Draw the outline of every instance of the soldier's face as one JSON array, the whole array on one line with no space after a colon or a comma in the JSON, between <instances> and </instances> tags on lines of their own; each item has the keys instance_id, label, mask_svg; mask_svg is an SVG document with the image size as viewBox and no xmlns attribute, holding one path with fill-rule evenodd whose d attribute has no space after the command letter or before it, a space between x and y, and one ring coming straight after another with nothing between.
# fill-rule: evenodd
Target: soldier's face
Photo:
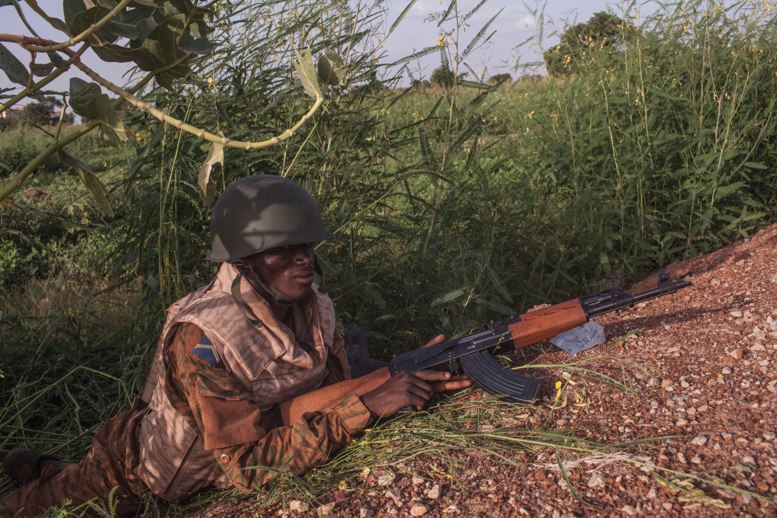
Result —
<instances>
[{"instance_id":1,"label":"soldier's face","mask_svg":"<svg viewBox=\"0 0 777 518\"><path fill-rule=\"evenodd\" d=\"M250 266L259 275L263 282L282 293L291 300L299 300L309 293L312 288L314 277L314 256L312 244L303 244L271 249L250 258Z\"/></svg>"}]
</instances>

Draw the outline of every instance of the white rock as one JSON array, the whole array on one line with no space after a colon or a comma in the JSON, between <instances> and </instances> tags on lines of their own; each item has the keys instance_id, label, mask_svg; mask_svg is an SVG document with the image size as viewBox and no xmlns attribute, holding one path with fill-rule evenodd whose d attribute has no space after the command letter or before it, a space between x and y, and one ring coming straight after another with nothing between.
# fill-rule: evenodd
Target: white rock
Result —
<instances>
[{"instance_id":1,"label":"white rock","mask_svg":"<svg viewBox=\"0 0 777 518\"><path fill-rule=\"evenodd\" d=\"M443 512L443 513L450 514L458 515L460 512L459 508L454 504L452 504L446 508Z\"/></svg>"},{"instance_id":2,"label":"white rock","mask_svg":"<svg viewBox=\"0 0 777 518\"><path fill-rule=\"evenodd\" d=\"M588 487L590 488L594 488L601 487L604 485L604 481L602 476L598 473L594 473L589 479L587 483Z\"/></svg>"},{"instance_id":3,"label":"white rock","mask_svg":"<svg viewBox=\"0 0 777 518\"><path fill-rule=\"evenodd\" d=\"M376 514L372 510L365 507L360 508L360 515L359 513L360 518L370 518Z\"/></svg>"},{"instance_id":4,"label":"white rock","mask_svg":"<svg viewBox=\"0 0 777 518\"><path fill-rule=\"evenodd\" d=\"M736 318L741 318L743 315L742 311L738 310L735 310L730 312L730 315L735 317Z\"/></svg>"},{"instance_id":5,"label":"white rock","mask_svg":"<svg viewBox=\"0 0 777 518\"><path fill-rule=\"evenodd\" d=\"M387 486L393 483L395 476L392 474L384 474L386 475L381 475L378 479L378 485L381 486Z\"/></svg>"},{"instance_id":6,"label":"white rock","mask_svg":"<svg viewBox=\"0 0 777 518\"><path fill-rule=\"evenodd\" d=\"M729 367L725 367L720 371L725 375L729 375L732 373L732 369Z\"/></svg>"},{"instance_id":7,"label":"white rock","mask_svg":"<svg viewBox=\"0 0 777 518\"><path fill-rule=\"evenodd\" d=\"M743 457L742 460L743 463L748 464L754 465L756 463L754 458L753 457L748 455Z\"/></svg>"},{"instance_id":8,"label":"white rock","mask_svg":"<svg viewBox=\"0 0 777 518\"><path fill-rule=\"evenodd\" d=\"M439 484L434 484L434 485L429 491L426 496L430 499L435 500L440 497L440 489Z\"/></svg>"},{"instance_id":9,"label":"white rock","mask_svg":"<svg viewBox=\"0 0 777 518\"><path fill-rule=\"evenodd\" d=\"M409 513L413 516L422 516L426 515L429 511L429 510L425 505L421 504L414 504L411 508Z\"/></svg>"},{"instance_id":10,"label":"white rock","mask_svg":"<svg viewBox=\"0 0 777 518\"><path fill-rule=\"evenodd\" d=\"M691 441L691 444L698 446L702 446L706 444L708 439L704 435L700 435L696 437Z\"/></svg>"},{"instance_id":11,"label":"white rock","mask_svg":"<svg viewBox=\"0 0 777 518\"><path fill-rule=\"evenodd\" d=\"M625 514L629 516L635 516L636 514L636 510L633 506L629 505L624 505L621 509L621 511Z\"/></svg>"},{"instance_id":12,"label":"white rock","mask_svg":"<svg viewBox=\"0 0 777 518\"><path fill-rule=\"evenodd\" d=\"M420 477L414 475L412 478L412 484L415 485L419 485L423 483L424 481L424 479Z\"/></svg>"},{"instance_id":13,"label":"white rock","mask_svg":"<svg viewBox=\"0 0 777 518\"><path fill-rule=\"evenodd\" d=\"M291 500L289 503L289 510L293 512L297 512L302 513L307 512L309 507L307 502L296 500Z\"/></svg>"},{"instance_id":14,"label":"white rock","mask_svg":"<svg viewBox=\"0 0 777 518\"><path fill-rule=\"evenodd\" d=\"M766 337L766 332L758 327L759 326L755 326L750 336L752 336L757 339L764 340Z\"/></svg>"},{"instance_id":15,"label":"white rock","mask_svg":"<svg viewBox=\"0 0 777 518\"><path fill-rule=\"evenodd\" d=\"M770 381L767 385L767 389L769 392L777 394L777 379Z\"/></svg>"},{"instance_id":16,"label":"white rock","mask_svg":"<svg viewBox=\"0 0 777 518\"><path fill-rule=\"evenodd\" d=\"M316 510L319 517L323 517L332 516L334 508L336 504L334 501L330 503L319 506Z\"/></svg>"},{"instance_id":17,"label":"white rock","mask_svg":"<svg viewBox=\"0 0 777 518\"><path fill-rule=\"evenodd\" d=\"M402 507L402 503L401 496L399 492L395 490L388 490L385 492L385 496L391 499L397 507Z\"/></svg>"},{"instance_id":18,"label":"white rock","mask_svg":"<svg viewBox=\"0 0 777 518\"><path fill-rule=\"evenodd\" d=\"M651 488L646 496L647 496L648 499L654 499L657 497L657 493L655 489L656 488Z\"/></svg>"}]
</instances>

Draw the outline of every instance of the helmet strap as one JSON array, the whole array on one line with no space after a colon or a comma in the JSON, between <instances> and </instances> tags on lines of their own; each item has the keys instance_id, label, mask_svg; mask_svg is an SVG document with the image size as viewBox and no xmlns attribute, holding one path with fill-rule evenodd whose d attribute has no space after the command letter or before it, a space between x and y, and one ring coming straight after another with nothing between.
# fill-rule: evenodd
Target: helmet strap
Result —
<instances>
[{"instance_id":1,"label":"helmet strap","mask_svg":"<svg viewBox=\"0 0 777 518\"><path fill-rule=\"evenodd\" d=\"M231 287L231 293L234 300L239 309L248 322L258 328L263 327L263 323L260 319L253 317L249 313L250 309L243 299L240 288L240 284L241 280L244 275L243 271L239 271L239 272L233 281Z\"/></svg>"},{"instance_id":2,"label":"helmet strap","mask_svg":"<svg viewBox=\"0 0 777 518\"><path fill-rule=\"evenodd\" d=\"M254 288L260 288L260 291L269 296L271 303L281 307L290 307L296 302L289 298L281 292L264 282L258 274L246 266L242 261L234 262L233 264L244 278L245 277Z\"/></svg>"},{"instance_id":3,"label":"helmet strap","mask_svg":"<svg viewBox=\"0 0 777 518\"><path fill-rule=\"evenodd\" d=\"M320 282L318 287L318 291L323 294L326 294L326 289L325 278L324 273L320 265L318 260L318 256L314 253L314 269L315 273L319 275L320 279Z\"/></svg>"}]
</instances>

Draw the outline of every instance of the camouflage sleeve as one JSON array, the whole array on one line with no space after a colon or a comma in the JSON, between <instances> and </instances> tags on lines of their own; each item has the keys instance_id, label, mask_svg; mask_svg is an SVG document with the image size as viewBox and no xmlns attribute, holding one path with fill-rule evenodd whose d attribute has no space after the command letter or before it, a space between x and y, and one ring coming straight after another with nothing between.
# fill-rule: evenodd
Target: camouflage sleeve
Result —
<instances>
[{"instance_id":1,"label":"camouflage sleeve","mask_svg":"<svg viewBox=\"0 0 777 518\"><path fill-rule=\"evenodd\" d=\"M291 426L278 426L273 416L262 415L247 389L224 369L212 366L205 360L191 352L204 335L196 325L184 324L178 330L168 349L168 396L175 407L202 434L205 448L211 451L235 487L244 492L257 490L281 471L286 470L301 474L324 462L335 452L347 444L353 436L368 426L372 419L369 411L356 395L345 399L329 411L306 415L305 419Z\"/></svg>"}]
</instances>

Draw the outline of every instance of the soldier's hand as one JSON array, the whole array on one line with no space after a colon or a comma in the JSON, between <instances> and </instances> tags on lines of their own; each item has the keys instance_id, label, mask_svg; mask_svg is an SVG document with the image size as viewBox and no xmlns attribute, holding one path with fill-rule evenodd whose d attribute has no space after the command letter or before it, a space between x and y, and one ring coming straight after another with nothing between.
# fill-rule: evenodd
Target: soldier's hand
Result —
<instances>
[{"instance_id":1,"label":"soldier's hand","mask_svg":"<svg viewBox=\"0 0 777 518\"><path fill-rule=\"evenodd\" d=\"M374 390L363 395L361 399L366 407L375 415L382 417L387 417L395 414L403 408L410 407L421 411L435 393L468 387L472 382L468 379L458 376L454 377L448 372L428 370L411 372L405 371L399 373Z\"/></svg>"},{"instance_id":2,"label":"soldier's hand","mask_svg":"<svg viewBox=\"0 0 777 518\"><path fill-rule=\"evenodd\" d=\"M436 394L437 393L469 387L471 384L471 380L465 375L459 375L457 376L453 376L450 380L442 382L438 382L434 384ZM440 334L425 343L421 348L425 348L440 344L445 341L445 335ZM448 362L439 365L433 368L435 370L450 371L450 366Z\"/></svg>"}]
</instances>

